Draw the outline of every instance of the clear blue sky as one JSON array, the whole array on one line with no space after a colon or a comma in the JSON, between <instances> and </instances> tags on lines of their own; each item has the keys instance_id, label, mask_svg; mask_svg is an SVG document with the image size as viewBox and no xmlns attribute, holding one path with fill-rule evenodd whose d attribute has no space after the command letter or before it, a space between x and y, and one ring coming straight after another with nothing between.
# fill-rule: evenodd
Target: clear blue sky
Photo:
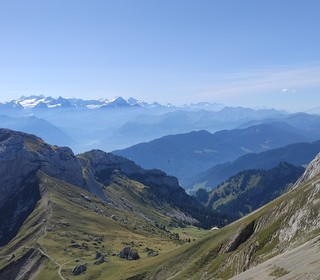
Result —
<instances>
[{"instance_id":1,"label":"clear blue sky","mask_svg":"<svg viewBox=\"0 0 320 280\"><path fill-rule=\"evenodd\" d=\"M84 0L0 0L0 101L9 100L31 94L85 98L112 98L116 96L133 97L147 101L180 104L203 101L220 102L230 105L275 107L293 110L320 106L320 0L128 0Z\"/></svg>"}]
</instances>

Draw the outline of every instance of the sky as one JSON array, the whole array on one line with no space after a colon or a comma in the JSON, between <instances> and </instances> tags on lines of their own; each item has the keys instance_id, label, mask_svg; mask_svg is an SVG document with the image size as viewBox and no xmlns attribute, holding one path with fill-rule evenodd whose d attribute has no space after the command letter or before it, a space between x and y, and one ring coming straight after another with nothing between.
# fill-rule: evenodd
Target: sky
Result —
<instances>
[{"instance_id":1,"label":"sky","mask_svg":"<svg viewBox=\"0 0 320 280\"><path fill-rule=\"evenodd\" d=\"M215 102L233 106L260 107L271 107L292 111L307 110L320 106L320 0L136 0L19 0L0 0L0 101L8 101L24 95L36 95L72 97L88 99L123 97L132 97L149 102L172 103L177 105L200 102Z\"/></svg>"}]
</instances>

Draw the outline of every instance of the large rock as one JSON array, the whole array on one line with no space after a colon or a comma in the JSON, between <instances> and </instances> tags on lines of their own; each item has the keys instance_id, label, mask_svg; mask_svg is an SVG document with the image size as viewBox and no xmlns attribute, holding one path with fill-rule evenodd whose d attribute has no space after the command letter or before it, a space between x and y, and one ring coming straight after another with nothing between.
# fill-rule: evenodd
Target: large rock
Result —
<instances>
[{"instance_id":1,"label":"large rock","mask_svg":"<svg viewBox=\"0 0 320 280\"><path fill-rule=\"evenodd\" d=\"M103 264L101 263L105 262L105 257L102 253L98 252L96 252L95 260L97 260L93 263L96 265Z\"/></svg>"},{"instance_id":2,"label":"large rock","mask_svg":"<svg viewBox=\"0 0 320 280\"><path fill-rule=\"evenodd\" d=\"M76 276L77 275L81 274L85 272L87 268L87 264L85 263L81 264L80 264L74 267L72 271L72 274Z\"/></svg>"},{"instance_id":3,"label":"large rock","mask_svg":"<svg viewBox=\"0 0 320 280\"><path fill-rule=\"evenodd\" d=\"M136 260L140 258L140 257L137 250L135 249L131 249L130 247L126 247L122 249L119 255L119 257L124 259L131 260Z\"/></svg>"}]
</instances>

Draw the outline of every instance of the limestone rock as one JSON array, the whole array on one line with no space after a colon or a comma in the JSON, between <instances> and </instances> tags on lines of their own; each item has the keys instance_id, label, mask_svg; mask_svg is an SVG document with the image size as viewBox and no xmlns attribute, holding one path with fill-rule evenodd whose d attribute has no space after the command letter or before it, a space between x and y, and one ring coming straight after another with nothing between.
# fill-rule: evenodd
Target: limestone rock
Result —
<instances>
[{"instance_id":1,"label":"limestone rock","mask_svg":"<svg viewBox=\"0 0 320 280\"><path fill-rule=\"evenodd\" d=\"M76 276L77 275L84 273L87 269L87 264L85 263L81 264L80 264L74 267L72 271L72 274Z\"/></svg>"},{"instance_id":2,"label":"limestone rock","mask_svg":"<svg viewBox=\"0 0 320 280\"><path fill-rule=\"evenodd\" d=\"M140 257L137 250L136 249L132 249L129 247L124 247L126 248L122 249L119 255L119 257L124 259L131 260L136 260L140 258Z\"/></svg>"}]
</instances>

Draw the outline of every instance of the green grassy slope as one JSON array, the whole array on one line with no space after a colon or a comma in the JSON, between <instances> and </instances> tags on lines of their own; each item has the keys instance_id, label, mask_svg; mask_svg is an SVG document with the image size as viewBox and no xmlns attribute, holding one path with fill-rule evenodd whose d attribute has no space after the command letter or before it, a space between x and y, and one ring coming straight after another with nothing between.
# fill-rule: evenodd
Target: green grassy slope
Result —
<instances>
[{"instance_id":1,"label":"green grassy slope","mask_svg":"<svg viewBox=\"0 0 320 280\"><path fill-rule=\"evenodd\" d=\"M64 279L75 277L71 275L72 268L81 263L87 263L87 270L83 275L77 276L77 279L125 279L130 275L151 264L157 259L161 259L164 253L180 246L187 242L183 239L191 238L193 240L198 238L194 232L198 230L198 237L203 231L192 227L186 228L183 237L179 240L175 228L171 230L170 226L174 226L172 217L183 214L169 204L158 206L151 201L141 201L142 197L138 195L147 187L137 182L116 175L105 191L110 200L106 203L79 188L56 179L39 172L40 186L42 196L35 209L25 222L18 234L7 246L0 248L0 278L6 275L13 276L18 267L22 267L21 271L31 271L27 279ZM141 259L136 261L129 261L118 258L119 251L127 246L137 249ZM100 252L105 255L106 261L99 265L94 265L96 252ZM146 248L156 251L158 256L150 257ZM36 264L31 266L28 252L32 248L32 258Z\"/></svg>"},{"instance_id":2,"label":"green grassy slope","mask_svg":"<svg viewBox=\"0 0 320 280\"><path fill-rule=\"evenodd\" d=\"M213 232L206 237L196 242L181 247L171 252L167 253L166 261L150 267L144 272L146 279L227 279L249 268L265 261L279 254L296 247L319 235L320 231L319 213L320 205L320 176L318 175L287 193L258 210L247 216L223 228Z\"/></svg>"},{"instance_id":3,"label":"green grassy slope","mask_svg":"<svg viewBox=\"0 0 320 280\"><path fill-rule=\"evenodd\" d=\"M208 193L208 197L204 203L208 207L222 212L228 214L232 220L236 220L253 211L271 201L279 196L289 189L299 178L304 173L304 168L295 166L287 163L282 162L278 166L268 170L247 170L240 172L223 183L217 188ZM196 194L200 192L199 190Z\"/></svg>"},{"instance_id":4,"label":"green grassy slope","mask_svg":"<svg viewBox=\"0 0 320 280\"><path fill-rule=\"evenodd\" d=\"M184 199L185 195L173 177L166 177L160 170L146 171L122 158L96 151L86 154L93 157L87 164L78 165L78 174L74 177L74 168L70 168L70 173L62 172L71 165L64 162L78 163L77 159L66 150L56 155L53 147L50 154L44 159L57 159L51 164L54 171L55 161L60 167L56 174L50 169L38 169L34 179L40 195L40 199L31 213L24 222L17 234L9 243L0 248L0 279L35 279L39 280L70 279L227 279L253 266L298 246L320 234L320 155L312 162L297 185L287 193L247 216L225 227L215 231L203 231L188 225L194 222L193 218L172 202ZM130 247L138 251L141 259L133 261L119 259L119 251L125 247ZM34 150L40 154L46 154L47 149L45 145L34 143L31 139L27 144L29 150ZM87 270L79 276L73 276L71 271L78 264L86 264ZM97 252L105 256L105 262L95 265ZM97 196L83 189L93 187L100 190ZM171 195L179 194L178 198L167 200L168 191L172 191ZM84 188L77 187L71 182L82 183ZM82 156L81 163L89 158ZM54 174L50 177L46 171ZM163 196L156 196L163 191Z\"/></svg>"}]
</instances>

